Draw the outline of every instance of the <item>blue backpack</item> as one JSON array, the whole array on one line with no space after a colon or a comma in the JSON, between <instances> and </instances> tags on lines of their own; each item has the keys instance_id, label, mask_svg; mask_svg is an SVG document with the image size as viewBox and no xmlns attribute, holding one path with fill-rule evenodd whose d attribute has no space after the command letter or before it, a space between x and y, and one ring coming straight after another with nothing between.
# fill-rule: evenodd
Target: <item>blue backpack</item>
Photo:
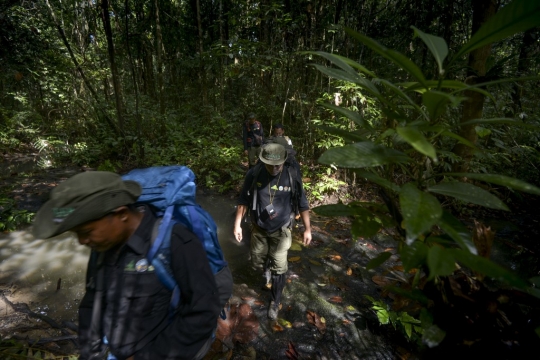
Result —
<instances>
[{"instance_id":1,"label":"blue backpack","mask_svg":"<svg viewBox=\"0 0 540 360\"><path fill-rule=\"evenodd\" d=\"M218 289L221 309L225 306L231 296L233 282L231 273L225 260L217 236L217 227L211 216L195 202L195 176L191 170L184 166L166 166L164 167L152 167L144 169L136 169L123 176L123 180L132 180L138 182L142 188L142 193L136 204L149 204L158 217L162 217L161 222L157 221L152 237L153 244L147 254L147 259L154 267L157 275L163 285L173 292L170 305L172 310L176 309L180 301L180 290L172 273L171 264L170 240L173 227L175 223L181 223L198 237L202 243L207 255ZM225 311L220 315L224 319Z\"/></svg>"}]
</instances>

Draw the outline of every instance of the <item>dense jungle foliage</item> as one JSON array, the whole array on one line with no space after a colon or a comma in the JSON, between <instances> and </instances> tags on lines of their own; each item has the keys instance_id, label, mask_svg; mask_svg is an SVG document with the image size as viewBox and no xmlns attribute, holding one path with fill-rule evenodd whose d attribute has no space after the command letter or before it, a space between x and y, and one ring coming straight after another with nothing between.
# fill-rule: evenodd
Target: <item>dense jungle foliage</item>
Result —
<instances>
[{"instance_id":1,"label":"dense jungle foliage","mask_svg":"<svg viewBox=\"0 0 540 360\"><path fill-rule=\"evenodd\" d=\"M481 224L471 230L458 220L464 214L470 217L482 207L505 212L540 195L540 115L538 87L540 78L540 2L524 0L387 0L251 1L221 0L32 1L4 0L0 5L0 147L5 155L16 152L39 152L42 166L76 165L121 172L134 167L183 163L195 170L200 184L224 192L237 188L244 174L241 135L247 113L254 112L269 135L274 123L283 123L297 150L311 203L325 203L330 196L340 203L314 209L320 214L351 217L354 237L371 237L381 231L391 232L400 244L399 256L405 270L403 279L389 288L408 303L390 311L380 299L371 299L382 321L400 326L408 337L432 349L446 343L459 352L465 347L488 346L471 334L486 330L462 320L474 316L449 305L478 296L490 298L500 312L492 312L493 324L503 322L501 292L489 292L483 282L487 278L501 282L502 289L540 297L534 279L523 279L489 260L489 239L481 236ZM377 190L377 201L365 201L357 195L366 186ZM540 323L530 323L520 340L540 331ZM385 253L367 267L381 266L392 254ZM487 326L496 338L506 330ZM504 348L504 338L489 350L495 352Z\"/></svg>"}]
</instances>

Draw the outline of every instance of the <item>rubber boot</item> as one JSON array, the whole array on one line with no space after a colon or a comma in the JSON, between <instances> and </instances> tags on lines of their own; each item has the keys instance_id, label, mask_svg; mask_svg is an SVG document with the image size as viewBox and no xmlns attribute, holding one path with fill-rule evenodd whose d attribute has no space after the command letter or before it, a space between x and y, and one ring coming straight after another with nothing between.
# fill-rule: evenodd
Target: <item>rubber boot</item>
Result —
<instances>
[{"instance_id":1,"label":"rubber boot","mask_svg":"<svg viewBox=\"0 0 540 360\"><path fill-rule=\"evenodd\" d=\"M286 277L285 274L275 275L277 274L272 274L272 286L271 290L272 300L268 309L268 318L272 320L277 320L279 310L281 306L281 298L283 290L285 286Z\"/></svg>"}]
</instances>

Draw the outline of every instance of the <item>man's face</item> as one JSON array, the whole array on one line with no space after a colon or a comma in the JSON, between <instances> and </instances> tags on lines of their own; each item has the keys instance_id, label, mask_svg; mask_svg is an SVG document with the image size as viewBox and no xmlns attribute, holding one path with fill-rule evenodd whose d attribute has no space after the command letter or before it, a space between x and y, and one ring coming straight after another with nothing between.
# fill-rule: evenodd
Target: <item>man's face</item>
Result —
<instances>
[{"instance_id":1,"label":"man's face","mask_svg":"<svg viewBox=\"0 0 540 360\"><path fill-rule=\"evenodd\" d=\"M98 252L104 252L114 248L126 242L129 237L129 230L124 217L126 211L115 211L100 219L80 225L72 229L76 234L81 245L85 245Z\"/></svg>"},{"instance_id":2,"label":"man's face","mask_svg":"<svg viewBox=\"0 0 540 360\"><path fill-rule=\"evenodd\" d=\"M283 136L284 132L285 131L281 128L274 128L274 136Z\"/></svg>"},{"instance_id":3,"label":"man's face","mask_svg":"<svg viewBox=\"0 0 540 360\"><path fill-rule=\"evenodd\" d=\"M265 164L265 167L267 171L271 176L275 176L279 174L282 170L283 168L283 164L279 165L273 165Z\"/></svg>"}]
</instances>

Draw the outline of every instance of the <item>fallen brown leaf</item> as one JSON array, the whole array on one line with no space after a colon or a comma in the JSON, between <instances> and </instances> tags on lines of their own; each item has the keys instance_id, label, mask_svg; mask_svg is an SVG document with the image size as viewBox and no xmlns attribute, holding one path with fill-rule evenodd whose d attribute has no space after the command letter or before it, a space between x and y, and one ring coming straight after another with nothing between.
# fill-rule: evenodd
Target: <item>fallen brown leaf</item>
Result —
<instances>
[{"instance_id":1,"label":"fallen brown leaf","mask_svg":"<svg viewBox=\"0 0 540 360\"><path fill-rule=\"evenodd\" d=\"M299 360L299 355L295 348L294 344L293 343L289 341L288 346L288 348L285 353L288 359L293 360Z\"/></svg>"},{"instance_id":2,"label":"fallen brown leaf","mask_svg":"<svg viewBox=\"0 0 540 360\"><path fill-rule=\"evenodd\" d=\"M352 269L351 268L347 268L346 274L349 276L353 275L352 274Z\"/></svg>"},{"instance_id":3,"label":"fallen brown leaf","mask_svg":"<svg viewBox=\"0 0 540 360\"><path fill-rule=\"evenodd\" d=\"M329 299L330 302L338 303L342 303L343 300L342 299L340 296L334 296L330 298Z\"/></svg>"},{"instance_id":4,"label":"fallen brown leaf","mask_svg":"<svg viewBox=\"0 0 540 360\"><path fill-rule=\"evenodd\" d=\"M306 311L307 318L309 323L313 325L318 329L321 334L325 333L326 329L325 318L321 317L316 313L310 310Z\"/></svg>"}]
</instances>

